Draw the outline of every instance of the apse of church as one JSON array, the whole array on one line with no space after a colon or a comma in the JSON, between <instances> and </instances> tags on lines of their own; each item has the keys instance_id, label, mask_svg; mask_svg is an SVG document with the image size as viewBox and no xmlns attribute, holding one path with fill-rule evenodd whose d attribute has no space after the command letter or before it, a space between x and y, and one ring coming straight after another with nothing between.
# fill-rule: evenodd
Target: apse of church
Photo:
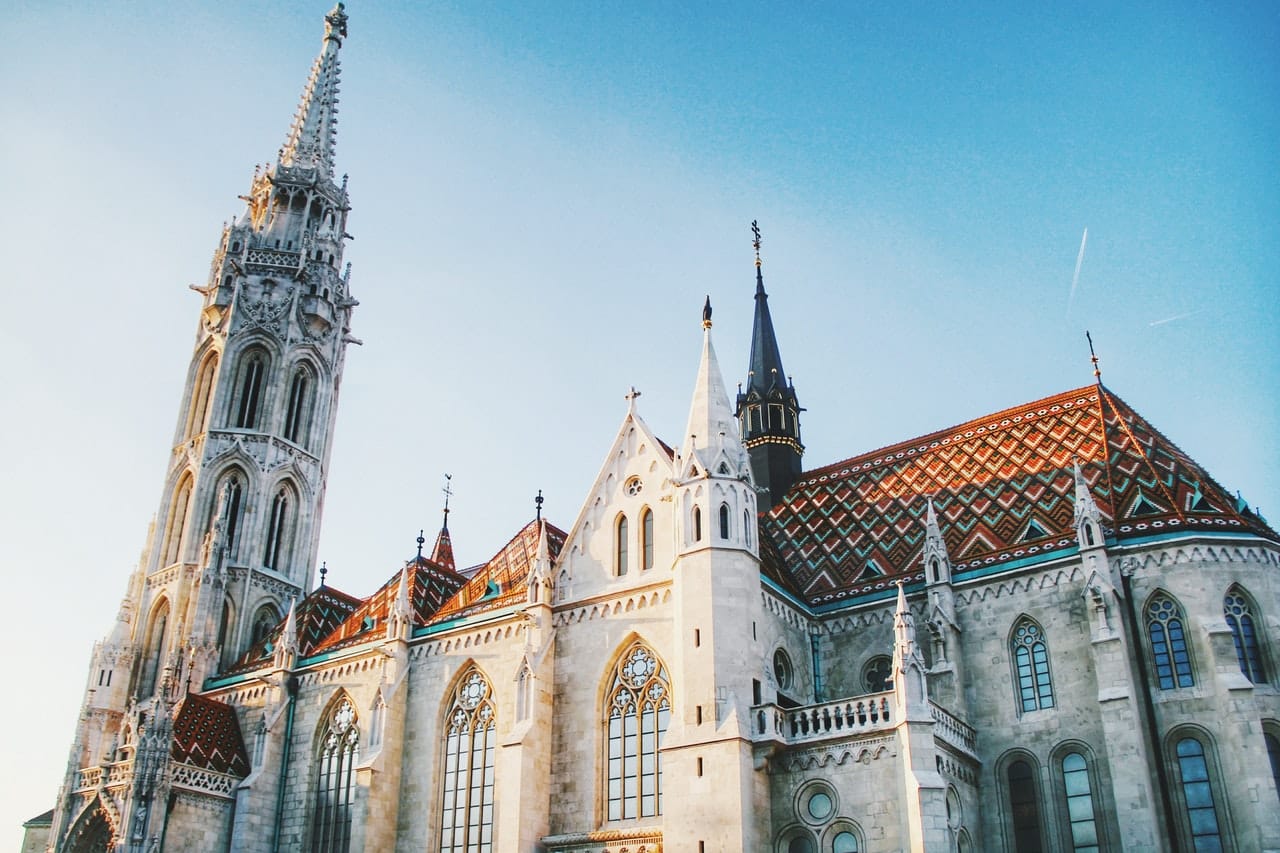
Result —
<instances>
[{"instance_id":1,"label":"apse of church","mask_svg":"<svg viewBox=\"0 0 1280 853\"><path fill-rule=\"evenodd\" d=\"M888 851L1127 851L1280 849L1280 696L1276 694L1280 535L1098 380L871 452L805 470L798 390L781 363L788 322L775 326L765 287L765 242L752 222L755 309L747 374L731 398L715 348L712 305L671 327L688 348L694 385L684 432L664 441L646 423L633 390L613 436L599 437L600 472L566 527L543 517L540 497L526 522L477 567L455 566L447 505L441 530L371 595L353 595L316 578L316 544L346 348L353 343L347 179L336 172L336 107L348 18L341 4L325 16L321 47L277 160L252 172L243 213L220 233L206 284L156 523L108 634L95 648L85 698L49 828L48 851L442 851L884 853Z\"/></svg>"}]
</instances>

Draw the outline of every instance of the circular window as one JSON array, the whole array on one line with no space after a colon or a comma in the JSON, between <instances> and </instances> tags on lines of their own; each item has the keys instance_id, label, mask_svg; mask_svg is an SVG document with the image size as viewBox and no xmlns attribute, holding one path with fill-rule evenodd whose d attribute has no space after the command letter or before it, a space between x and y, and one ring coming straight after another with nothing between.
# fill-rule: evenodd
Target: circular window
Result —
<instances>
[{"instance_id":1,"label":"circular window","mask_svg":"<svg viewBox=\"0 0 1280 853\"><path fill-rule=\"evenodd\" d=\"M833 805L831 797L825 791L819 791L812 794L807 801L806 807L809 817L816 821L825 821L833 812Z\"/></svg>"},{"instance_id":2,"label":"circular window","mask_svg":"<svg viewBox=\"0 0 1280 853\"><path fill-rule=\"evenodd\" d=\"M856 836L852 832L846 831L841 831L833 838L833 853L858 853L858 844Z\"/></svg>"},{"instance_id":3,"label":"circular window","mask_svg":"<svg viewBox=\"0 0 1280 853\"><path fill-rule=\"evenodd\" d=\"M870 660L864 670L864 683L868 692L881 692L892 688L892 660L886 656L878 656Z\"/></svg>"},{"instance_id":4,"label":"circular window","mask_svg":"<svg viewBox=\"0 0 1280 853\"><path fill-rule=\"evenodd\" d=\"M637 477L632 477L625 482L624 487L627 494L631 496L635 496L641 493L643 486L641 480Z\"/></svg>"},{"instance_id":5,"label":"circular window","mask_svg":"<svg viewBox=\"0 0 1280 853\"><path fill-rule=\"evenodd\" d=\"M783 689L788 689L792 686L793 678L793 669L790 659L785 650L780 648L775 651L773 659L773 670L778 686Z\"/></svg>"}]
</instances>

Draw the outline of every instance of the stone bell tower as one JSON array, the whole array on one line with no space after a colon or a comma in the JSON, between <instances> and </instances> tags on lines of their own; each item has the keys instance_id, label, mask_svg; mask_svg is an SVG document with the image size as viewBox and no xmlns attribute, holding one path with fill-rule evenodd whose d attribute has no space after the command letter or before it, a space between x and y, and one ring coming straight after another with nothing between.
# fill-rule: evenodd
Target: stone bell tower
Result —
<instances>
[{"instance_id":1,"label":"stone bell tower","mask_svg":"<svg viewBox=\"0 0 1280 853\"><path fill-rule=\"evenodd\" d=\"M95 647L84 703L54 819L51 850L78 849L101 834L117 850L145 850L155 834L154 815L165 794L173 713L185 690L194 690L278 623L311 585L340 385L354 307L343 257L349 202L345 176L337 183L334 174L340 49L347 34L347 17L340 2L326 17L323 41L291 126L274 163L255 169L242 216L223 228L205 284L191 286L203 300L157 515L110 634Z\"/></svg>"},{"instance_id":2,"label":"stone bell tower","mask_svg":"<svg viewBox=\"0 0 1280 853\"><path fill-rule=\"evenodd\" d=\"M206 285L197 288L203 303L156 526L145 562L146 593L139 609L140 697L152 689L168 644L165 632L184 631L177 644L214 657L198 667L204 676L235 657L284 616L290 601L310 589L340 384L354 301L342 263L349 206L345 175L338 184L334 177L340 51L348 20L340 3L325 19L325 36L290 130L274 164L255 170L242 215L223 230Z\"/></svg>"}]
</instances>

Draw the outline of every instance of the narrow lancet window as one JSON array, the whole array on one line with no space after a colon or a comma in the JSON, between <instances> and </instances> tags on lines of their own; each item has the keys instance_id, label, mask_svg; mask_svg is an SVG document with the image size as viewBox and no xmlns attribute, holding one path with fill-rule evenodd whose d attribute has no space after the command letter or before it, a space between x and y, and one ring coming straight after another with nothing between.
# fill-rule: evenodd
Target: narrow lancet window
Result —
<instances>
[{"instance_id":1,"label":"narrow lancet window","mask_svg":"<svg viewBox=\"0 0 1280 853\"><path fill-rule=\"evenodd\" d=\"M289 500L287 490L282 488L277 494L272 504L268 525L266 545L263 558L264 567L279 571L281 567L280 563L283 551Z\"/></svg>"},{"instance_id":2,"label":"narrow lancet window","mask_svg":"<svg viewBox=\"0 0 1280 853\"><path fill-rule=\"evenodd\" d=\"M1046 643L1039 625L1025 617L1016 624L1011 642L1011 649L1014 660L1016 687L1020 711L1024 712L1052 708L1055 704Z\"/></svg>"},{"instance_id":3,"label":"narrow lancet window","mask_svg":"<svg viewBox=\"0 0 1280 853\"><path fill-rule=\"evenodd\" d=\"M700 507L695 506L692 511L693 541L698 542L702 541L702 520Z\"/></svg>"},{"instance_id":4,"label":"narrow lancet window","mask_svg":"<svg viewBox=\"0 0 1280 853\"><path fill-rule=\"evenodd\" d=\"M441 853L490 853L494 849L493 826L496 731L496 716L490 683L474 665L461 677L446 712L440 848Z\"/></svg>"},{"instance_id":5,"label":"narrow lancet window","mask_svg":"<svg viewBox=\"0 0 1280 853\"><path fill-rule=\"evenodd\" d=\"M1249 600L1238 590L1233 588L1224 598L1224 616L1232 634L1240 670L1252 683L1267 683L1257 630Z\"/></svg>"},{"instance_id":6,"label":"narrow lancet window","mask_svg":"<svg viewBox=\"0 0 1280 853\"><path fill-rule=\"evenodd\" d=\"M236 428L256 429L260 406L265 370L265 359L259 354L255 353L250 355L243 368L241 379L239 402L235 424Z\"/></svg>"},{"instance_id":7,"label":"narrow lancet window","mask_svg":"<svg viewBox=\"0 0 1280 853\"><path fill-rule=\"evenodd\" d=\"M619 577L628 573L628 522L625 515L620 515L617 520L615 530L615 572Z\"/></svg>"},{"instance_id":8,"label":"narrow lancet window","mask_svg":"<svg viewBox=\"0 0 1280 853\"><path fill-rule=\"evenodd\" d=\"M1007 771L1008 794L1013 828L1014 850L1018 853L1039 853L1043 850L1039 811L1039 801L1036 782L1031 766L1027 761L1017 760L1010 764Z\"/></svg>"},{"instance_id":9,"label":"narrow lancet window","mask_svg":"<svg viewBox=\"0 0 1280 853\"><path fill-rule=\"evenodd\" d=\"M720 538L727 541L730 537L730 512L727 504L721 504L719 511L719 526Z\"/></svg>"},{"instance_id":10,"label":"narrow lancet window","mask_svg":"<svg viewBox=\"0 0 1280 853\"><path fill-rule=\"evenodd\" d=\"M311 853L347 853L350 847L354 786L354 770L358 760L359 736L354 707L349 700L343 699L328 718L321 740L311 843Z\"/></svg>"},{"instance_id":11,"label":"narrow lancet window","mask_svg":"<svg viewBox=\"0 0 1280 853\"><path fill-rule=\"evenodd\" d=\"M1099 853L1100 843L1094 810L1093 798L1087 763L1083 755L1077 752L1071 752L1064 756L1061 765L1071 839L1074 853Z\"/></svg>"},{"instance_id":12,"label":"narrow lancet window","mask_svg":"<svg viewBox=\"0 0 1280 853\"><path fill-rule=\"evenodd\" d=\"M305 369L299 368L295 373L291 383L285 421L284 437L293 443L303 443L305 439L304 425L305 421L307 394L309 387L309 378Z\"/></svg>"},{"instance_id":13,"label":"narrow lancet window","mask_svg":"<svg viewBox=\"0 0 1280 853\"><path fill-rule=\"evenodd\" d=\"M1161 594L1147 606L1147 625L1157 682L1161 690L1192 686L1194 682L1189 651L1186 638L1182 611L1172 599Z\"/></svg>"},{"instance_id":14,"label":"narrow lancet window","mask_svg":"<svg viewBox=\"0 0 1280 853\"><path fill-rule=\"evenodd\" d=\"M1177 743L1176 752L1187 822L1194 851L1219 851L1223 848L1212 783L1204 747L1200 741L1192 737L1185 737Z\"/></svg>"},{"instance_id":15,"label":"narrow lancet window","mask_svg":"<svg viewBox=\"0 0 1280 853\"><path fill-rule=\"evenodd\" d=\"M647 507L642 510L641 523L641 530L642 570L650 570L654 564L654 524L652 511Z\"/></svg>"}]
</instances>

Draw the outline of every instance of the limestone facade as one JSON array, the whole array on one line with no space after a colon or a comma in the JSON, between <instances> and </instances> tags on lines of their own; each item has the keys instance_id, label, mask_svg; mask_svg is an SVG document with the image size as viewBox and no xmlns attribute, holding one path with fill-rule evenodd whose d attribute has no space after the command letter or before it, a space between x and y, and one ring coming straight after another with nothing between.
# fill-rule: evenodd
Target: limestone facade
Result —
<instances>
[{"instance_id":1,"label":"limestone facade","mask_svg":"<svg viewBox=\"0 0 1280 853\"><path fill-rule=\"evenodd\" d=\"M1047 851L1280 850L1279 756L1280 538L1098 384L950 433L801 474L797 390L756 381L779 357L757 262L757 324L770 338L753 358L751 392L732 406L714 349L709 307L687 428L673 448L644 423L633 396L578 515L564 532L539 515L474 574L458 573L443 548L411 562L365 600L314 584L314 552L353 301L343 261L347 189L333 180L333 114L346 17L340 5L326 19L325 40L280 161L254 175L246 214L221 235L207 287L157 526L93 665L47 847L51 851L640 851ZM1051 452L1052 464L999 475L1022 485L998 495L976 462L947 489L854 494L858 470L885 472L913 454L934 459L989 429L1012 458L1032 459L1034 442L1005 424L1051 420L1050 441L1077 430L1082 442ZM1149 481L1128 462L1137 445L1182 473ZM749 408L778 400L779 424L752 431ZM868 556L897 537L907 543L898 561ZM858 555L824 568L823 556L860 548ZM964 449L964 464L998 451Z\"/></svg>"}]
</instances>

